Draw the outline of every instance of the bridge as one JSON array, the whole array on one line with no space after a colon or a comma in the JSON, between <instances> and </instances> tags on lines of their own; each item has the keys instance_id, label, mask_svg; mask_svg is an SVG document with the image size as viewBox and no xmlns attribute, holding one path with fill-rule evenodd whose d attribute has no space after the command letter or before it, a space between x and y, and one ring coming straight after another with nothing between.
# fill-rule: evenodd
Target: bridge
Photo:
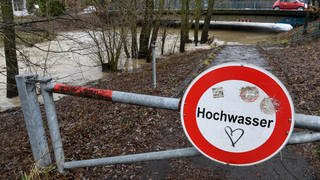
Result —
<instances>
[{"instance_id":1,"label":"bridge","mask_svg":"<svg viewBox=\"0 0 320 180\"><path fill-rule=\"evenodd\" d=\"M311 19L315 19L319 17L318 13L314 11L305 11L281 10L259 9L217 9L213 11L213 15L211 19L215 21L235 21L254 22L258 22L281 23L285 23L293 25L291 26L296 26L303 25L308 12ZM180 20L179 17L172 17L172 16L181 14L181 10L168 10L163 13L170 16L171 16L170 20ZM206 10L201 12L203 18L207 12ZM193 12L191 9L190 13L193 14Z\"/></svg>"}]
</instances>

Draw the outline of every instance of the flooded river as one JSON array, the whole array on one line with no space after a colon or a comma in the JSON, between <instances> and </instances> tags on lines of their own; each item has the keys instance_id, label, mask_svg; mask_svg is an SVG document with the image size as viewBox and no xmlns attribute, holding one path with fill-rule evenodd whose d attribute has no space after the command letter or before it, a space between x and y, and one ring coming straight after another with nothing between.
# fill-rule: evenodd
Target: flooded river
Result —
<instances>
[{"instance_id":1,"label":"flooded river","mask_svg":"<svg viewBox=\"0 0 320 180\"><path fill-rule=\"evenodd\" d=\"M76 85L80 85L90 81L103 78L109 74L105 73L102 73L95 56L92 52L95 51L92 40L88 35L88 33L79 31L75 32L67 32L61 33L54 41L41 43L35 45L39 48L33 47L26 47L22 46L18 47L19 63L19 68L20 74L37 74L41 76L49 76L53 78L54 82L65 83ZM196 47L192 44L188 44L186 48L189 51L199 49L208 49L218 45L241 45L256 44L257 42L265 40L276 35L275 33L265 32L252 32L225 30L214 30L209 33L213 40L211 44L200 45ZM18 98L9 99L5 97L6 93L5 76L5 60L3 47L0 47L0 111L3 111L12 107L20 105ZM179 29L169 29L166 41L164 54L166 55L179 52ZM119 65L120 69L131 71L141 67L145 60L136 60L125 58L124 53L123 52ZM160 49L161 45L160 38L158 38L156 54L158 58L160 55ZM190 32L190 38L193 39L193 32ZM31 64L37 64L41 66L35 66ZM49 54L46 50L50 50ZM20 55L24 53L24 57Z\"/></svg>"}]
</instances>

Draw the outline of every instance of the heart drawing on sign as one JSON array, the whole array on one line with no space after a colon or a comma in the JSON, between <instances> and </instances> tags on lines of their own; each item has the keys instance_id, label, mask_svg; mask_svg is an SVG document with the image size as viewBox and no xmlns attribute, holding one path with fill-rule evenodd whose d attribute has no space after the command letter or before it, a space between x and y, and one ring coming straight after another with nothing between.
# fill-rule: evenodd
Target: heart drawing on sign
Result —
<instances>
[{"instance_id":1,"label":"heart drawing on sign","mask_svg":"<svg viewBox=\"0 0 320 180\"><path fill-rule=\"evenodd\" d=\"M228 126L226 126L225 129L225 131L229 138L231 142L233 147L235 147L235 144L240 140L244 133L244 130L240 128L239 128L232 130L232 128Z\"/></svg>"}]
</instances>

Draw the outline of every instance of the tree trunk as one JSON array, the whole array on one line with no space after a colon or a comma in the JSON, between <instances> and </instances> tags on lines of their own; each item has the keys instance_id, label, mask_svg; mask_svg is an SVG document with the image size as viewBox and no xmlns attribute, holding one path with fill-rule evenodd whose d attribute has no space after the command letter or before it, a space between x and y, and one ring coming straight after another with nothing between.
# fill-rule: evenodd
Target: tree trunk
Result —
<instances>
[{"instance_id":1,"label":"tree trunk","mask_svg":"<svg viewBox=\"0 0 320 180\"><path fill-rule=\"evenodd\" d=\"M307 31L308 29L308 25L310 17L310 13L308 10L305 18L305 20L303 29L303 33L301 34L305 35L309 32ZM309 2L311 1L308 1L308 9L310 4Z\"/></svg>"},{"instance_id":2,"label":"tree trunk","mask_svg":"<svg viewBox=\"0 0 320 180\"><path fill-rule=\"evenodd\" d=\"M200 43L206 43L208 40L208 35L210 23L211 17L213 12L214 0L208 0L208 7L207 12L204 23L202 31Z\"/></svg>"},{"instance_id":3,"label":"tree trunk","mask_svg":"<svg viewBox=\"0 0 320 180\"><path fill-rule=\"evenodd\" d=\"M16 49L15 31L14 24L13 9L11 0L1 0L1 8L3 21L4 23L3 30L4 38L3 36L5 55L6 62L7 80L7 97L10 98L17 96L18 96L17 88L16 86L15 75L19 75L18 67Z\"/></svg>"},{"instance_id":4,"label":"tree trunk","mask_svg":"<svg viewBox=\"0 0 320 180\"><path fill-rule=\"evenodd\" d=\"M188 1L189 0L182 0L181 3L182 1L181 16L181 25L180 42L180 46L179 51L182 52L180 53L185 52L185 45L187 37L186 36L187 28L188 24L187 20L188 22L187 16L186 5Z\"/></svg>"},{"instance_id":5,"label":"tree trunk","mask_svg":"<svg viewBox=\"0 0 320 180\"><path fill-rule=\"evenodd\" d=\"M185 13L186 13L185 16L186 20L185 18L186 23L185 38L185 42L187 43L191 43L191 41L189 37L189 32L191 27L191 23L189 22L190 18L189 16L190 14L190 7L189 9L190 1L188 0L186 0L186 3L185 8L186 6Z\"/></svg>"},{"instance_id":6,"label":"tree trunk","mask_svg":"<svg viewBox=\"0 0 320 180\"><path fill-rule=\"evenodd\" d=\"M145 10L144 23L143 21L140 37L140 46L138 54L138 58L147 58L148 52L149 43L151 31L152 24L153 18L153 14L154 4L153 0L148 0L144 1L146 2Z\"/></svg>"},{"instance_id":7,"label":"tree trunk","mask_svg":"<svg viewBox=\"0 0 320 180\"><path fill-rule=\"evenodd\" d=\"M126 35L124 31L123 27L121 27L121 35L120 36L122 37L120 37L122 40L122 42L125 54L126 54L126 58L130 58L130 54L127 43Z\"/></svg>"},{"instance_id":8,"label":"tree trunk","mask_svg":"<svg viewBox=\"0 0 320 180\"><path fill-rule=\"evenodd\" d=\"M167 33L167 24L165 23L162 36L162 40L160 41L162 41L161 46L161 55L165 54L164 53L164 50L165 44Z\"/></svg>"},{"instance_id":9,"label":"tree trunk","mask_svg":"<svg viewBox=\"0 0 320 180\"><path fill-rule=\"evenodd\" d=\"M131 57L133 58L137 58L138 56L138 50L137 33L137 11L136 13L137 5L137 0L133 0L132 3L132 7L129 14L131 15L131 19L132 21L130 22L131 38Z\"/></svg>"},{"instance_id":10,"label":"tree trunk","mask_svg":"<svg viewBox=\"0 0 320 180\"><path fill-rule=\"evenodd\" d=\"M148 54L147 58L147 62L151 62L152 60L152 49L151 44L157 42L156 41L158 36L158 34L160 27L160 18L163 12L164 6L164 0L160 0L159 2L158 15L157 13L155 24L153 28L151 39L151 43L149 46Z\"/></svg>"},{"instance_id":11,"label":"tree trunk","mask_svg":"<svg viewBox=\"0 0 320 180\"><path fill-rule=\"evenodd\" d=\"M195 46L199 45L198 44L199 39L198 36L199 28L199 24L201 12L201 2L203 1L199 0L196 0L195 19L194 39Z\"/></svg>"}]
</instances>

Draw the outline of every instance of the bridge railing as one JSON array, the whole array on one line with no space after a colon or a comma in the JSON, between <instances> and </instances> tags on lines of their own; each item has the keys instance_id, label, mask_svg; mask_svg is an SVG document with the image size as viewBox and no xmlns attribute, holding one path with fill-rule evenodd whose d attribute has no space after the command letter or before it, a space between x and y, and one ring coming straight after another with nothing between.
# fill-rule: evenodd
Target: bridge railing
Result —
<instances>
[{"instance_id":1,"label":"bridge railing","mask_svg":"<svg viewBox=\"0 0 320 180\"><path fill-rule=\"evenodd\" d=\"M262 9L272 9L273 1L265 0L243 0L239 1L233 0L225 1L219 0L221 1L217 0L214 3L214 9ZM165 9L178 10L182 9L181 8L181 1L179 0L175 0L171 1L165 1L164 5ZM208 1L204 0L201 5L202 5L202 9L205 10L208 8ZM196 7L195 2L196 1L190 1L189 7L190 9L194 9ZM159 1L155 1L155 6L157 9L159 2Z\"/></svg>"},{"instance_id":2,"label":"bridge railing","mask_svg":"<svg viewBox=\"0 0 320 180\"><path fill-rule=\"evenodd\" d=\"M236 1L218 2L220 1L215 2L214 8L217 9L252 9L271 10L272 8L273 2L267 1L258 1L250 0L247 0L243 1Z\"/></svg>"},{"instance_id":3,"label":"bridge railing","mask_svg":"<svg viewBox=\"0 0 320 180\"><path fill-rule=\"evenodd\" d=\"M124 92L74 86L70 86L62 84L55 84L51 83L51 79L47 79L39 78L35 75L16 75L17 86L30 142L34 158L38 165L42 167L48 166L51 162L49 148L45 131L45 123L43 123L37 95L37 91L36 87L40 84L40 91L43 98L46 114L46 118L56 163L59 172L63 172L64 170L73 168L126 163L174 158L195 156L200 154L194 147L143 153L100 158L96 159L65 161L64 153L55 105L53 97L53 93L65 94L75 96L91 98L109 101L157 108L170 110L179 111L179 107L180 99L176 98L171 98ZM295 127L300 128L308 129L316 131L320 131L320 117L300 114L295 114ZM311 142L320 140L320 132L312 132L308 131L306 132L293 133L288 142L289 144L293 144Z\"/></svg>"}]
</instances>

